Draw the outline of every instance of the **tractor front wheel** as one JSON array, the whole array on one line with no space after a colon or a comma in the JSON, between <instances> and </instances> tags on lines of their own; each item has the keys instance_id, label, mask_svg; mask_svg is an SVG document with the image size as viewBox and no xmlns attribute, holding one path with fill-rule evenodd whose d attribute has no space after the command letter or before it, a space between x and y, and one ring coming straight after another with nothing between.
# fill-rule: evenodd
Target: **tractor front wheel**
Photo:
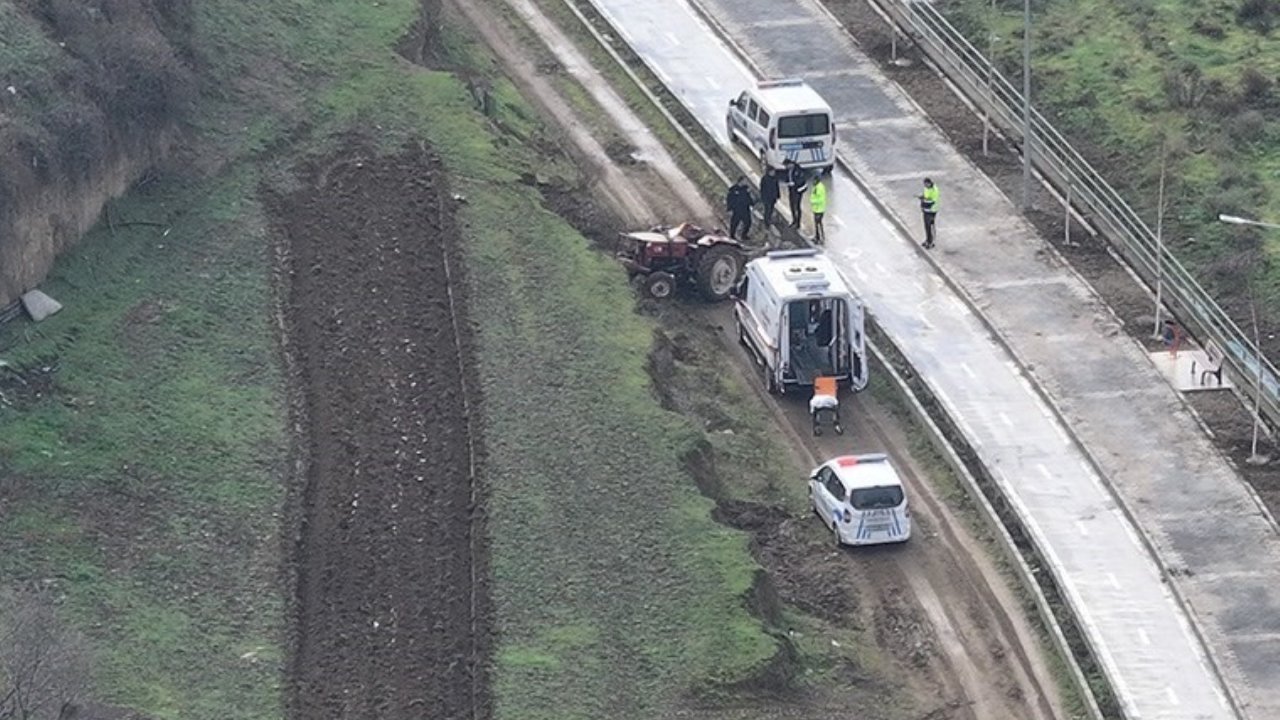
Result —
<instances>
[{"instance_id":1,"label":"tractor front wheel","mask_svg":"<svg viewBox=\"0 0 1280 720\"><path fill-rule=\"evenodd\" d=\"M708 301L722 301L728 297L737 283L743 267L742 255L734 248L726 245L713 245L704 251L697 268L697 282L700 292Z\"/></svg>"},{"instance_id":2,"label":"tractor front wheel","mask_svg":"<svg viewBox=\"0 0 1280 720\"><path fill-rule=\"evenodd\" d=\"M655 272L648 275L645 281L645 289L647 294L654 299L665 299L671 297L675 290L675 277L669 273L663 272Z\"/></svg>"}]
</instances>

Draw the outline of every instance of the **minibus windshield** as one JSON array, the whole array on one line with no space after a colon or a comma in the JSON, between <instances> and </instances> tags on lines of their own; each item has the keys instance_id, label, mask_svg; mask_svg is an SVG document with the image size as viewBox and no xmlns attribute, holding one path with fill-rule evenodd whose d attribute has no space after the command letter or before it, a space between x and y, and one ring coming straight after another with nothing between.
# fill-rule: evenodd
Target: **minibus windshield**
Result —
<instances>
[{"instance_id":1,"label":"minibus windshield","mask_svg":"<svg viewBox=\"0 0 1280 720\"><path fill-rule=\"evenodd\" d=\"M904 496L902 488L897 486L881 486L853 490L850 497L850 503L854 509L861 510L892 508L896 507L902 503Z\"/></svg>"},{"instance_id":2,"label":"minibus windshield","mask_svg":"<svg viewBox=\"0 0 1280 720\"><path fill-rule=\"evenodd\" d=\"M830 130L830 124L828 115L824 113L815 113L811 114L781 117L778 121L778 138L796 138L828 134Z\"/></svg>"}]
</instances>

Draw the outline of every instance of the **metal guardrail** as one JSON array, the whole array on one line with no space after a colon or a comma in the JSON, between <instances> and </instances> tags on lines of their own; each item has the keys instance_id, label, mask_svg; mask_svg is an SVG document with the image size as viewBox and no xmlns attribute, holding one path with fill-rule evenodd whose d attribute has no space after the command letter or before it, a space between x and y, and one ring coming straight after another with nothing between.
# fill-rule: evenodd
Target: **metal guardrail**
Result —
<instances>
[{"instance_id":1,"label":"metal guardrail","mask_svg":"<svg viewBox=\"0 0 1280 720\"><path fill-rule=\"evenodd\" d=\"M1154 288L1160 275L1166 309L1201 343L1213 342L1223 349L1225 367L1237 384L1260 397L1261 412L1274 425L1280 425L1280 374L1229 316L1157 238L1145 221L1040 112L1032 108L1030 153L1033 165L1086 219L1106 237L1139 277ZM975 106L987 113L991 123L1011 138L1022 142L1024 153L1029 145L1023 135L1023 97L1020 91L931 4L921 0L872 0L947 76Z\"/></svg>"}]
</instances>

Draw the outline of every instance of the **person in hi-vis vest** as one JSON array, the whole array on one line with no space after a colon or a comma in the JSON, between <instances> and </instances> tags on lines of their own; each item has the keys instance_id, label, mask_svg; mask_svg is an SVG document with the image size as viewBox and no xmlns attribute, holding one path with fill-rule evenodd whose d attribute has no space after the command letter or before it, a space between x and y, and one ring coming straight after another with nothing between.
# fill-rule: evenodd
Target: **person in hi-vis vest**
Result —
<instances>
[{"instance_id":1,"label":"person in hi-vis vest","mask_svg":"<svg viewBox=\"0 0 1280 720\"><path fill-rule=\"evenodd\" d=\"M814 239L817 243L825 243L825 234L823 226L823 217L826 211L827 201L826 187L820 178L815 175L810 192L810 204L813 215L815 232Z\"/></svg>"},{"instance_id":2,"label":"person in hi-vis vest","mask_svg":"<svg viewBox=\"0 0 1280 720\"><path fill-rule=\"evenodd\" d=\"M939 189L929 177L923 180L924 189L922 194L918 196L922 212L925 234L924 248L932 248L935 243L935 230L936 216L939 209Z\"/></svg>"}]
</instances>

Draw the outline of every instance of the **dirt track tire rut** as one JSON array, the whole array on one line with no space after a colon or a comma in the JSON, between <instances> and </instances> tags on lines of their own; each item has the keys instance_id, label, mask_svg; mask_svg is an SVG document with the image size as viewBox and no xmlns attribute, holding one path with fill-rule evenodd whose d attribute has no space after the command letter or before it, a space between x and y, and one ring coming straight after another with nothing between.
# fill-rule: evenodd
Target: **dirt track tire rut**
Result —
<instances>
[{"instance_id":1,"label":"dirt track tire rut","mask_svg":"<svg viewBox=\"0 0 1280 720\"><path fill-rule=\"evenodd\" d=\"M308 457L297 550L296 631L289 702L293 718L487 718L484 669L487 662L485 571L482 528L473 497L475 439L471 434L464 370L469 349L465 323L457 323L459 299L451 297L446 262L456 236L437 160L413 147L397 157L381 158L352 149L317 172L302 190L272 202L277 228L287 246L287 344L298 377L301 441Z\"/></svg>"}]
</instances>

